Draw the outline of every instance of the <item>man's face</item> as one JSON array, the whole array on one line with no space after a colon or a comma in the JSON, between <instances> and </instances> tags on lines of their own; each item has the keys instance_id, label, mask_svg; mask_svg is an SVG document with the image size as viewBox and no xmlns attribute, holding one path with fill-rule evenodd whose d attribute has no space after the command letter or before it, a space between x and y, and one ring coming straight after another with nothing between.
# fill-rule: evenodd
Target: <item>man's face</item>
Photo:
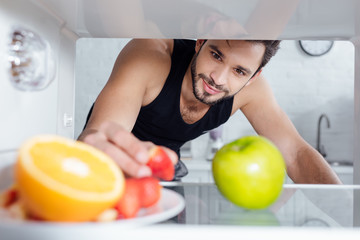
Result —
<instances>
[{"instance_id":1,"label":"man's face","mask_svg":"<svg viewBox=\"0 0 360 240\"><path fill-rule=\"evenodd\" d=\"M196 44L196 53L191 66L191 70L194 94L197 99L205 104L212 105L226 98L228 98L234 95L242 89L249 81L260 65L265 49L264 45L241 40L209 40L205 42L198 40Z\"/></svg>"}]
</instances>

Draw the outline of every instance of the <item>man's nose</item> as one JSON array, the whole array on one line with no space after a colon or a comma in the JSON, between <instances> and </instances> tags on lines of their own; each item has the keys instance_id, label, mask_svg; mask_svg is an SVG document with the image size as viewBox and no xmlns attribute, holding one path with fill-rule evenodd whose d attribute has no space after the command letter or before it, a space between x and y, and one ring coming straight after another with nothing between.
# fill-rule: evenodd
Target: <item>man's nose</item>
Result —
<instances>
[{"instance_id":1,"label":"man's nose","mask_svg":"<svg viewBox=\"0 0 360 240\"><path fill-rule=\"evenodd\" d=\"M212 72L211 71L210 77L212 78L216 85L222 85L226 84L226 83L228 76L228 71L224 68L219 68Z\"/></svg>"}]
</instances>

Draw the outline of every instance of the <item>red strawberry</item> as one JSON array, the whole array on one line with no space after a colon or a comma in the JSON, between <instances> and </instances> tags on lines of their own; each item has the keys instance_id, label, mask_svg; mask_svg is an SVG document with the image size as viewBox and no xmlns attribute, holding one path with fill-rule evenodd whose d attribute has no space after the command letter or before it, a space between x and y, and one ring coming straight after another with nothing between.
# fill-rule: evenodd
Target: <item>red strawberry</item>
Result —
<instances>
[{"instance_id":1,"label":"red strawberry","mask_svg":"<svg viewBox=\"0 0 360 240\"><path fill-rule=\"evenodd\" d=\"M118 212L118 219L126 218L125 219L137 217L136 216L138 212L141 207L148 207L153 205L160 199L161 195L161 190L162 186L159 184L159 180L154 177L144 177L142 178L127 178L125 181L125 190L123 195L119 201L115 206L115 208Z\"/></svg>"},{"instance_id":2,"label":"red strawberry","mask_svg":"<svg viewBox=\"0 0 360 240\"><path fill-rule=\"evenodd\" d=\"M149 155L149 160L147 164L147 166L149 166L152 171L153 176L154 176L163 180L171 181L174 177L175 169L174 171L174 166L168 155L166 153L161 147L157 146L155 146L150 150Z\"/></svg>"},{"instance_id":3,"label":"red strawberry","mask_svg":"<svg viewBox=\"0 0 360 240\"><path fill-rule=\"evenodd\" d=\"M119 214L119 218L134 218L137 214L141 206L140 203L140 191L139 182L134 178L129 178L125 180L125 191L123 195L115 207Z\"/></svg>"},{"instance_id":4,"label":"red strawberry","mask_svg":"<svg viewBox=\"0 0 360 240\"><path fill-rule=\"evenodd\" d=\"M18 192L14 187L12 187L6 191L2 193L1 192L0 199L0 206L2 206L6 208L9 207L17 201L19 197Z\"/></svg>"},{"instance_id":5,"label":"red strawberry","mask_svg":"<svg viewBox=\"0 0 360 240\"><path fill-rule=\"evenodd\" d=\"M149 207L157 203L161 196L161 190L162 186L159 184L159 180L153 177L143 177L136 180L139 182L140 192L140 201L141 207Z\"/></svg>"}]
</instances>

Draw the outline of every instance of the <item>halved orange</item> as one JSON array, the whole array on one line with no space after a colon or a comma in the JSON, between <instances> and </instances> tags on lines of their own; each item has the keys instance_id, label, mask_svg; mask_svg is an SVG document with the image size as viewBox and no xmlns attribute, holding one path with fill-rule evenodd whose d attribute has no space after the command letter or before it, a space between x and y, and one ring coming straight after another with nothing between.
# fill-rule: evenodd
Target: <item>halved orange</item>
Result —
<instances>
[{"instance_id":1,"label":"halved orange","mask_svg":"<svg viewBox=\"0 0 360 240\"><path fill-rule=\"evenodd\" d=\"M94 220L101 213L108 208L113 206L119 200L123 193L124 189L124 176L121 170L111 158L99 150L82 142L77 141L54 135L40 135L32 138L27 141L20 147L17 162L15 166L15 180L22 201L27 211L32 215L44 220L55 221L87 221Z\"/></svg>"}]
</instances>

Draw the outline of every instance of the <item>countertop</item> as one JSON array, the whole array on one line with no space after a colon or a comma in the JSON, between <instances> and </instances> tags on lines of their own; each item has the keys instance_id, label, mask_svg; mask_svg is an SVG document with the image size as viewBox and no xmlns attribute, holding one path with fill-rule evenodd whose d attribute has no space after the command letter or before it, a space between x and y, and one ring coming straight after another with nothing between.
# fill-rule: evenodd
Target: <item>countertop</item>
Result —
<instances>
[{"instance_id":1,"label":"countertop","mask_svg":"<svg viewBox=\"0 0 360 240\"><path fill-rule=\"evenodd\" d=\"M183 178L183 182L191 182L214 183L211 170L212 161L207 160L200 158L193 158L195 159L187 158L182 159L189 171L189 174ZM353 184L353 166L348 164L343 164L329 164L334 171L339 177L343 183L349 185ZM292 183L292 181L288 176L285 183Z\"/></svg>"}]
</instances>

